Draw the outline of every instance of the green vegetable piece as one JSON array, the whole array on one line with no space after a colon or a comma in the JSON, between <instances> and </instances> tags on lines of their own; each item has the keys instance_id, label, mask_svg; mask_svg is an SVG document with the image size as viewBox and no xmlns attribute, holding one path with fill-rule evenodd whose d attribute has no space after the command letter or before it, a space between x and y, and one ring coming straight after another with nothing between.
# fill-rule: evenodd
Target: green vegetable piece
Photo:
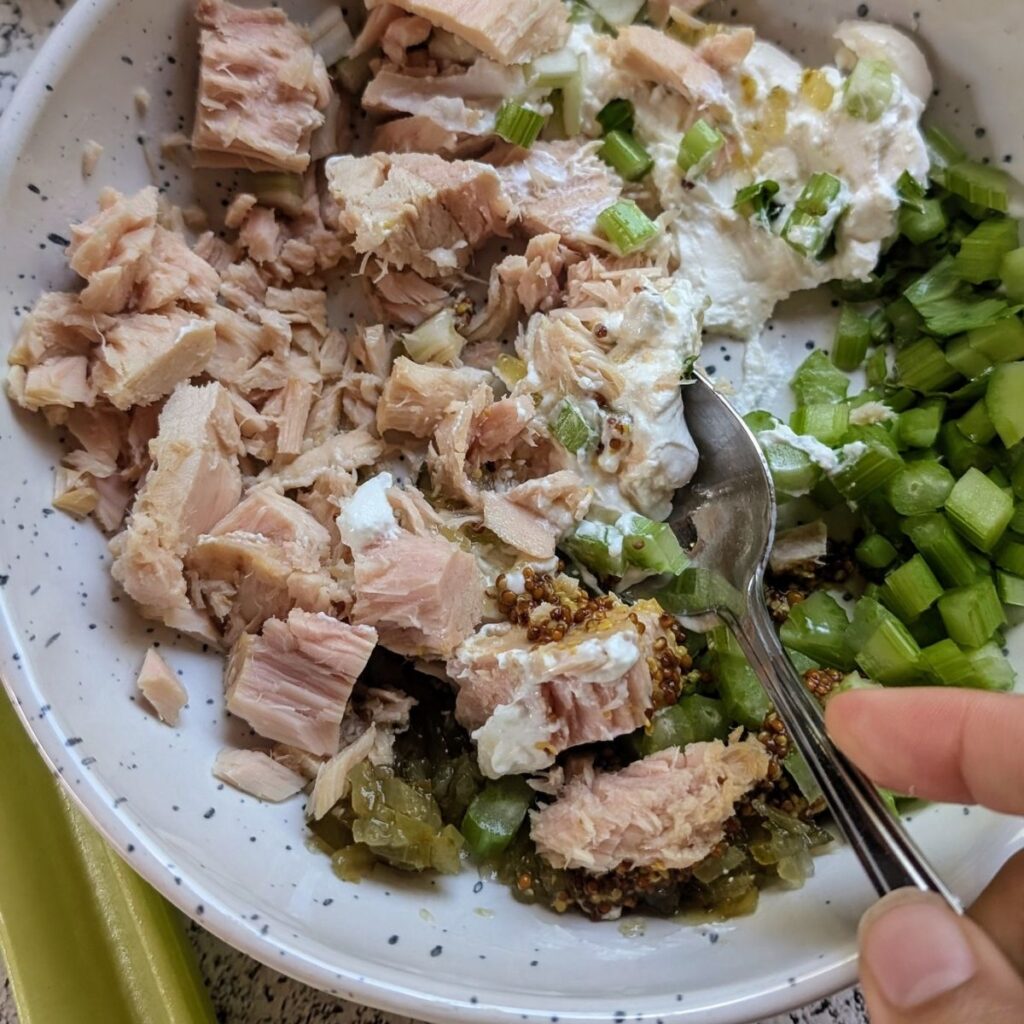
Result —
<instances>
[{"instance_id":1,"label":"green vegetable piece","mask_svg":"<svg viewBox=\"0 0 1024 1024\"><path fill-rule=\"evenodd\" d=\"M787 443L771 444L763 450L771 472L776 489L781 495L800 496L808 493L821 477L821 469L813 462L808 454Z\"/></svg>"},{"instance_id":2,"label":"green vegetable piece","mask_svg":"<svg viewBox=\"0 0 1024 1024\"><path fill-rule=\"evenodd\" d=\"M811 436L828 446L835 446L841 442L849 428L850 409L846 404L802 405L791 416L790 427L797 434Z\"/></svg>"},{"instance_id":3,"label":"green vegetable piece","mask_svg":"<svg viewBox=\"0 0 1024 1024\"><path fill-rule=\"evenodd\" d=\"M631 565L658 573L678 575L690 564L671 526L663 522L655 522L639 514L627 513L617 521L616 527L624 538L622 548L626 562Z\"/></svg>"},{"instance_id":4,"label":"green vegetable piece","mask_svg":"<svg viewBox=\"0 0 1024 1024\"><path fill-rule=\"evenodd\" d=\"M949 218L941 200L933 198L923 200L918 209L905 205L900 210L898 224L900 233L915 245L922 245L941 236L949 228Z\"/></svg>"},{"instance_id":5,"label":"green vegetable piece","mask_svg":"<svg viewBox=\"0 0 1024 1024\"><path fill-rule=\"evenodd\" d=\"M867 568L875 570L880 570L888 567L896 559L898 552L894 545L884 536L876 533L864 538L855 549L855 555L859 562Z\"/></svg>"},{"instance_id":6,"label":"green vegetable piece","mask_svg":"<svg viewBox=\"0 0 1024 1024\"><path fill-rule=\"evenodd\" d=\"M970 334L965 334L951 340L947 345L945 351L946 358L950 365L961 375L969 380L973 380L982 377L993 367L993 361L970 345Z\"/></svg>"},{"instance_id":7,"label":"green vegetable piece","mask_svg":"<svg viewBox=\"0 0 1024 1024\"><path fill-rule=\"evenodd\" d=\"M973 467L985 472L993 466L995 457L993 451L988 447L976 444L968 439L954 422L946 422L939 431L939 448L950 469L955 475L960 476Z\"/></svg>"},{"instance_id":8,"label":"green vegetable piece","mask_svg":"<svg viewBox=\"0 0 1024 1024\"><path fill-rule=\"evenodd\" d=\"M1010 310L1007 302L1002 299L967 295L937 300L924 308L925 327L932 333L941 337L949 337L976 329L992 325L1006 316Z\"/></svg>"},{"instance_id":9,"label":"green vegetable piece","mask_svg":"<svg viewBox=\"0 0 1024 1024\"><path fill-rule=\"evenodd\" d=\"M975 649L988 642L1000 628L1006 624L1006 617L992 578L985 577L969 585L948 591L938 601L939 611L951 639L964 647Z\"/></svg>"},{"instance_id":10,"label":"green vegetable piece","mask_svg":"<svg viewBox=\"0 0 1024 1024\"><path fill-rule=\"evenodd\" d=\"M973 350L988 360L989 364L1014 362L1024 359L1024 323L1018 315L1003 318L988 326L973 330L967 336L968 342Z\"/></svg>"},{"instance_id":11,"label":"green vegetable piece","mask_svg":"<svg viewBox=\"0 0 1024 1024\"><path fill-rule=\"evenodd\" d=\"M685 748L688 744L727 738L731 727L722 701L698 695L682 697L675 706L663 709L655 714L649 732L641 732L637 747L642 757L673 747Z\"/></svg>"},{"instance_id":12,"label":"green vegetable piece","mask_svg":"<svg viewBox=\"0 0 1024 1024\"><path fill-rule=\"evenodd\" d=\"M986 395L986 404L997 433L1008 449L1024 439L1024 366L1024 362L998 365L992 372Z\"/></svg>"},{"instance_id":13,"label":"green vegetable piece","mask_svg":"<svg viewBox=\"0 0 1024 1024\"><path fill-rule=\"evenodd\" d=\"M563 549L575 560L599 576L623 577L626 567L626 561L623 548L624 540L622 533L614 526L592 521L582 521L573 532L560 543Z\"/></svg>"},{"instance_id":14,"label":"green vegetable piece","mask_svg":"<svg viewBox=\"0 0 1024 1024\"><path fill-rule=\"evenodd\" d=\"M997 546L993 554L993 559L998 567L1016 575L1024 577L1024 544L1019 540L1007 537Z\"/></svg>"},{"instance_id":15,"label":"green vegetable piece","mask_svg":"<svg viewBox=\"0 0 1024 1024\"><path fill-rule=\"evenodd\" d=\"M857 603L852 621L849 640L859 666L870 678L887 685L901 685L913 683L920 672L920 649L904 624L875 599L864 597Z\"/></svg>"},{"instance_id":16,"label":"green vegetable piece","mask_svg":"<svg viewBox=\"0 0 1024 1024\"><path fill-rule=\"evenodd\" d=\"M1024 607L1024 578L999 570L996 574L996 581L997 591L1004 604L1016 607Z\"/></svg>"},{"instance_id":17,"label":"green vegetable piece","mask_svg":"<svg viewBox=\"0 0 1024 1024\"><path fill-rule=\"evenodd\" d=\"M597 115L597 120L601 127L603 135L607 135L614 131L632 133L635 126L635 108L632 102L626 99L618 98L607 103Z\"/></svg>"},{"instance_id":18,"label":"green vegetable piece","mask_svg":"<svg viewBox=\"0 0 1024 1024\"><path fill-rule=\"evenodd\" d=\"M840 465L832 478L839 491L850 501L859 502L883 486L904 467L904 462L891 443L887 444L881 442L879 434L865 434L866 440L853 442L841 449ZM877 428L884 435L884 428Z\"/></svg>"},{"instance_id":19,"label":"green vegetable piece","mask_svg":"<svg viewBox=\"0 0 1024 1024\"><path fill-rule=\"evenodd\" d=\"M955 485L946 501L946 513L953 526L971 543L982 551L991 552L1005 533L1014 512L1013 499L975 467L971 468Z\"/></svg>"},{"instance_id":20,"label":"green vegetable piece","mask_svg":"<svg viewBox=\"0 0 1024 1024\"><path fill-rule=\"evenodd\" d=\"M665 610L673 615L698 615L712 610L725 608L734 610L738 614L742 614L743 600L737 590L725 578L715 571L699 567L689 567L654 595Z\"/></svg>"},{"instance_id":21,"label":"green vegetable piece","mask_svg":"<svg viewBox=\"0 0 1024 1024\"><path fill-rule=\"evenodd\" d=\"M887 496L895 511L904 516L911 516L935 511L943 507L955 484L954 476L940 463L929 460L924 460L905 465L887 484Z\"/></svg>"},{"instance_id":22,"label":"green vegetable piece","mask_svg":"<svg viewBox=\"0 0 1024 1024\"><path fill-rule=\"evenodd\" d=\"M844 401L847 396L850 382L848 376L838 369L827 354L820 349L814 351L799 367L791 382L791 386L796 396L798 405L832 404Z\"/></svg>"},{"instance_id":23,"label":"green vegetable piece","mask_svg":"<svg viewBox=\"0 0 1024 1024\"><path fill-rule=\"evenodd\" d=\"M897 428L897 436L899 443L909 448L924 449L932 447L937 440L945 411L946 402L941 399L929 399L914 409L909 409L901 414Z\"/></svg>"},{"instance_id":24,"label":"green vegetable piece","mask_svg":"<svg viewBox=\"0 0 1024 1024\"><path fill-rule=\"evenodd\" d=\"M1004 290L1012 303L1024 303L1024 248L1019 248L1005 255L1000 270L1000 275Z\"/></svg>"},{"instance_id":25,"label":"green vegetable piece","mask_svg":"<svg viewBox=\"0 0 1024 1024\"><path fill-rule=\"evenodd\" d=\"M742 654L718 653L714 659L720 695L726 715L730 721L738 722L748 729L755 730L762 728L766 716L772 709L771 703L755 673Z\"/></svg>"},{"instance_id":26,"label":"green vegetable piece","mask_svg":"<svg viewBox=\"0 0 1024 1024\"><path fill-rule=\"evenodd\" d=\"M978 445L987 445L996 437L995 427L991 420L984 400L980 400L956 421L958 427L967 439Z\"/></svg>"},{"instance_id":27,"label":"green vegetable piece","mask_svg":"<svg viewBox=\"0 0 1024 1024\"><path fill-rule=\"evenodd\" d=\"M908 629L920 647L927 647L947 638L947 632L937 607L933 606L912 622L907 624Z\"/></svg>"},{"instance_id":28,"label":"green vegetable piece","mask_svg":"<svg viewBox=\"0 0 1024 1024\"><path fill-rule=\"evenodd\" d=\"M1009 207L1009 195L1010 177L998 168L966 160L962 160L951 164L944 170L943 183L949 191L973 204L1005 214Z\"/></svg>"},{"instance_id":29,"label":"green vegetable piece","mask_svg":"<svg viewBox=\"0 0 1024 1024\"><path fill-rule=\"evenodd\" d=\"M1019 246L1019 226L1017 221L1009 218L995 218L984 222L964 238L956 258L957 268L962 279L977 285L999 279L1003 258Z\"/></svg>"},{"instance_id":30,"label":"green vegetable piece","mask_svg":"<svg viewBox=\"0 0 1024 1024\"><path fill-rule=\"evenodd\" d=\"M967 152L960 143L941 128L932 126L925 129L924 133L932 165L933 171L942 171L950 165L959 163L967 158Z\"/></svg>"},{"instance_id":31,"label":"green vegetable piece","mask_svg":"<svg viewBox=\"0 0 1024 1024\"><path fill-rule=\"evenodd\" d=\"M597 434L591 427L574 401L569 398L564 398L556 409L554 416L549 424L552 434L559 443L569 451L576 453L588 447L596 442Z\"/></svg>"},{"instance_id":32,"label":"green vegetable piece","mask_svg":"<svg viewBox=\"0 0 1024 1024\"><path fill-rule=\"evenodd\" d=\"M907 625L914 622L920 615L931 607L943 595L943 588L923 557L919 554L888 574L881 595L882 602Z\"/></svg>"},{"instance_id":33,"label":"green vegetable piece","mask_svg":"<svg viewBox=\"0 0 1024 1024\"><path fill-rule=\"evenodd\" d=\"M597 218L597 226L622 255L629 255L642 249L659 233L658 226L631 200L620 200L599 214Z\"/></svg>"},{"instance_id":34,"label":"green vegetable piece","mask_svg":"<svg viewBox=\"0 0 1024 1024\"><path fill-rule=\"evenodd\" d=\"M622 176L625 181L636 182L646 176L652 168L654 163L652 156L632 135L620 130L615 130L608 133L603 144L597 154Z\"/></svg>"},{"instance_id":35,"label":"green vegetable piece","mask_svg":"<svg viewBox=\"0 0 1024 1024\"><path fill-rule=\"evenodd\" d=\"M920 337L925 327L925 322L923 317L905 296L900 296L888 304L884 309L885 315L892 328L892 341L898 345L908 344Z\"/></svg>"},{"instance_id":36,"label":"green vegetable piece","mask_svg":"<svg viewBox=\"0 0 1024 1024\"><path fill-rule=\"evenodd\" d=\"M703 117L695 122L682 139L677 159L678 166L690 181L695 181L708 170L725 144L725 137Z\"/></svg>"},{"instance_id":37,"label":"green vegetable piece","mask_svg":"<svg viewBox=\"0 0 1024 1024\"><path fill-rule=\"evenodd\" d=\"M832 361L840 370L851 372L859 368L865 360L872 339L871 320L853 306L845 304L841 311L832 352Z\"/></svg>"},{"instance_id":38,"label":"green vegetable piece","mask_svg":"<svg viewBox=\"0 0 1024 1024\"><path fill-rule=\"evenodd\" d=\"M855 660L848 643L849 621L846 613L834 598L823 591L816 591L805 600L793 606L789 617L782 627L780 633L784 645L811 658L819 665L850 671L854 668Z\"/></svg>"},{"instance_id":39,"label":"green vegetable piece","mask_svg":"<svg viewBox=\"0 0 1024 1024\"><path fill-rule=\"evenodd\" d=\"M959 374L950 364L940 346L932 338L923 338L897 351L895 361L897 376L902 386L924 393L932 393L946 390L959 379Z\"/></svg>"},{"instance_id":40,"label":"green vegetable piece","mask_svg":"<svg viewBox=\"0 0 1024 1024\"><path fill-rule=\"evenodd\" d=\"M497 358L493 370L505 386L510 390L520 381L526 377L528 372L527 364L522 360L509 354L504 353Z\"/></svg>"},{"instance_id":41,"label":"green vegetable piece","mask_svg":"<svg viewBox=\"0 0 1024 1024\"><path fill-rule=\"evenodd\" d=\"M507 776L498 780L489 782L471 803L462 822L461 831L469 849L476 858L482 860L492 859L505 851L520 829L536 795L524 778L519 776Z\"/></svg>"},{"instance_id":42,"label":"green vegetable piece","mask_svg":"<svg viewBox=\"0 0 1024 1024\"><path fill-rule=\"evenodd\" d=\"M853 117L870 122L877 122L891 103L894 95L895 85L892 68L885 61L861 58L844 85L844 108Z\"/></svg>"},{"instance_id":43,"label":"green vegetable piece","mask_svg":"<svg viewBox=\"0 0 1024 1024\"><path fill-rule=\"evenodd\" d=\"M755 218L767 229L782 208L773 201L780 190L778 183L772 180L761 180L738 190L734 202L734 209L749 219Z\"/></svg>"},{"instance_id":44,"label":"green vegetable piece","mask_svg":"<svg viewBox=\"0 0 1024 1024\"><path fill-rule=\"evenodd\" d=\"M546 122L545 116L522 105L514 102L507 102L498 112L494 133L509 143L524 148L531 148L539 136Z\"/></svg>"},{"instance_id":45,"label":"green vegetable piece","mask_svg":"<svg viewBox=\"0 0 1024 1024\"><path fill-rule=\"evenodd\" d=\"M810 259L821 258L832 239L838 222L846 208L845 189L839 178L827 173L816 173L811 177L797 201L781 233L781 237L800 254Z\"/></svg>"},{"instance_id":46,"label":"green vegetable piece","mask_svg":"<svg viewBox=\"0 0 1024 1024\"><path fill-rule=\"evenodd\" d=\"M970 684L973 688L996 692L1008 692L1013 690L1016 684L1017 674L1012 664L1003 653L999 645L995 643L988 643L976 650L968 652L967 656L972 668L972 680Z\"/></svg>"},{"instance_id":47,"label":"green vegetable piece","mask_svg":"<svg viewBox=\"0 0 1024 1024\"><path fill-rule=\"evenodd\" d=\"M971 583L977 578L977 569L969 551L946 517L938 512L914 517L907 520L903 528L906 534L917 549L925 558L945 586L963 586Z\"/></svg>"},{"instance_id":48,"label":"green vegetable piece","mask_svg":"<svg viewBox=\"0 0 1024 1024\"><path fill-rule=\"evenodd\" d=\"M866 378L869 386L880 386L887 381L889 373L887 354L883 347L878 347L867 359L865 367Z\"/></svg>"},{"instance_id":49,"label":"green vegetable piece","mask_svg":"<svg viewBox=\"0 0 1024 1024\"><path fill-rule=\"evenodd\" d=\"M783 767L790 776L803 797L812 805L823 798L823 793L806 759L794 747L783 760Z\"/></svg>"},{"instance_id":50,"label":"green vegetable piece","mask_svg":"<svg viewBox=\"0 0 1024 1024\"><path fill-rule=\"evenodd\" d=\"M930 675L938 684L959 687L970 686L974 676L971 664L967 656L953 640L946 638L922 650L922 660Z\"/></svg>"}]
</instances>

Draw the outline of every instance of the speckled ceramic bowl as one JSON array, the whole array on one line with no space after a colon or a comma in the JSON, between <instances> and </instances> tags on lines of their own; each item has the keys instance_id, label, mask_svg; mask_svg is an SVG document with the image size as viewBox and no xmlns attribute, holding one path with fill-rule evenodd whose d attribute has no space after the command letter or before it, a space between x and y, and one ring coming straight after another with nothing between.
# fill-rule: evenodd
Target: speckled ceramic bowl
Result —
<instances>
[{"instance_id":1,"label":"speckled ceramic bowl","mask_svg":"<svg viewBox=\"0 0 1024 1024\"><path fill-rule=\"evenodd\" d=\"M629 930L521 907L503 889L466 874L429 882L385 874L358 886L342 884L304 843L301 803L265 807L215 783L209 771L214 756L238 731L222 710L220 660L145 624L110 584L105 541L90 524L77 524L49 508L57 445L39 422L0 400L0 668L38 744L90 818L133 865L178 906L222 937L275 968L338 995L432 1021L694 1021L727 1024L763 1017L830 993L855 980L854 926L871 895L852 856L842 850L819 860L817 875L800 894L769 894L756 916L719 927L688 927L660 920ZM156 139L189 124L194 34L186 0L78 0L37 58L0 128L0 313L6 350L22 313L42 289L70 284L62 256L67 223L90 214L102 183L130 191L154 180L182 201L194 191L192 175L160 162ZM919 31L939 74L935 114L997 160L1024 160L1018 105L1007 100L1024 94L1024 6L1012 0L887 0L876 12ZM956 890L970 898L1024 836L1019 823L958 807L925 811L913 822L914 833ZM859 14L853 0L736 0L736 14L801 54L825 58L834 21ZM133 680L145 647L156 640L186 681L192 698L179 730L160 725L133 701ZM810 303L793 303L772 334L777 358L795 365L811 338L832 336ZM93 178L83 182L79 155L87 138L106 149ZM715 344L707 354L720 372L742 361L737 349ZM149 115L140 119L131 97L140 84L154 97ZM313 1L295 4L295 14L308 17L319 5ZM216 192L216 175L197 182L207 196Z\"/></svg>"}]
</instances>

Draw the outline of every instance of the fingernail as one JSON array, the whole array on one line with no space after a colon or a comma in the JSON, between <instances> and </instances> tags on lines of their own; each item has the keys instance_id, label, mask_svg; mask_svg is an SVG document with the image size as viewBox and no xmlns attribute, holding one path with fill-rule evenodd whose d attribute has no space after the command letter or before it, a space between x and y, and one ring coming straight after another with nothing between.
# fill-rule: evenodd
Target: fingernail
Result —
<instances>
[{"instance_id":1,"label":"fingernail","mask_svg":"<svg viewBox=\"0 0 1024 1024\"><path fill-rule=\"evenodd\" d=\"M922 893L908 891L892 894L870 910L861 924L861 944L863 960L888 1003L896 1010L909 1010L931 1001L962 986L977 973L977 961L955 915L937 899Z\"/></svg>"}]
</instances>

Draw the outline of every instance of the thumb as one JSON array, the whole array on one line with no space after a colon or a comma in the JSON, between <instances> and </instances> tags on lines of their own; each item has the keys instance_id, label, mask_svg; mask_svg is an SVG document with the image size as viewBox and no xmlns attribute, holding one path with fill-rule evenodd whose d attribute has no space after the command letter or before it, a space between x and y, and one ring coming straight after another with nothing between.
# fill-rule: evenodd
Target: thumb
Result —
<instances>
[{"instance_id":1,"label":"thumb","mask_svg":"<svg viewBox=\"0 0 1024 1024\"><path fill-rule=\"evenodd\" d=\"M956 916L939 896L908 889L893 893L869 910L861 924L860 934L862 983L874 1024L1020 1024L1024 1019L1024 981L985 933L969 918Z\"/></svg>"}]
</instances>

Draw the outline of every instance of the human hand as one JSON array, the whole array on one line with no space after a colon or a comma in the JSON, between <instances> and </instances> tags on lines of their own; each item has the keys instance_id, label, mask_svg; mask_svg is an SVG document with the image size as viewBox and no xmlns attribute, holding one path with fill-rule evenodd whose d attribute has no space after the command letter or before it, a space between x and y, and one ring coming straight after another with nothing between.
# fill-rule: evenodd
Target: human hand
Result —
<instances>
[{"instance_id":1,"label":"human hand","mask_svg":"<svg viewBox=\"0 0 1024 1024\"><path fill-rule=\"evenodd\" d=\"M860 926L861 978L873 1024L1021 1024L1024 1020L1024 851L1010 860L964 918L958 918L938 896L907 889L890 895L869 910ZM1024 814L1024 696L991 694L965 690L925 688L849 692L830 701L826 714L827 729L841 749L877 784L927 800L979 804L1006 814Z\"/></svg>"}]
</instances>

